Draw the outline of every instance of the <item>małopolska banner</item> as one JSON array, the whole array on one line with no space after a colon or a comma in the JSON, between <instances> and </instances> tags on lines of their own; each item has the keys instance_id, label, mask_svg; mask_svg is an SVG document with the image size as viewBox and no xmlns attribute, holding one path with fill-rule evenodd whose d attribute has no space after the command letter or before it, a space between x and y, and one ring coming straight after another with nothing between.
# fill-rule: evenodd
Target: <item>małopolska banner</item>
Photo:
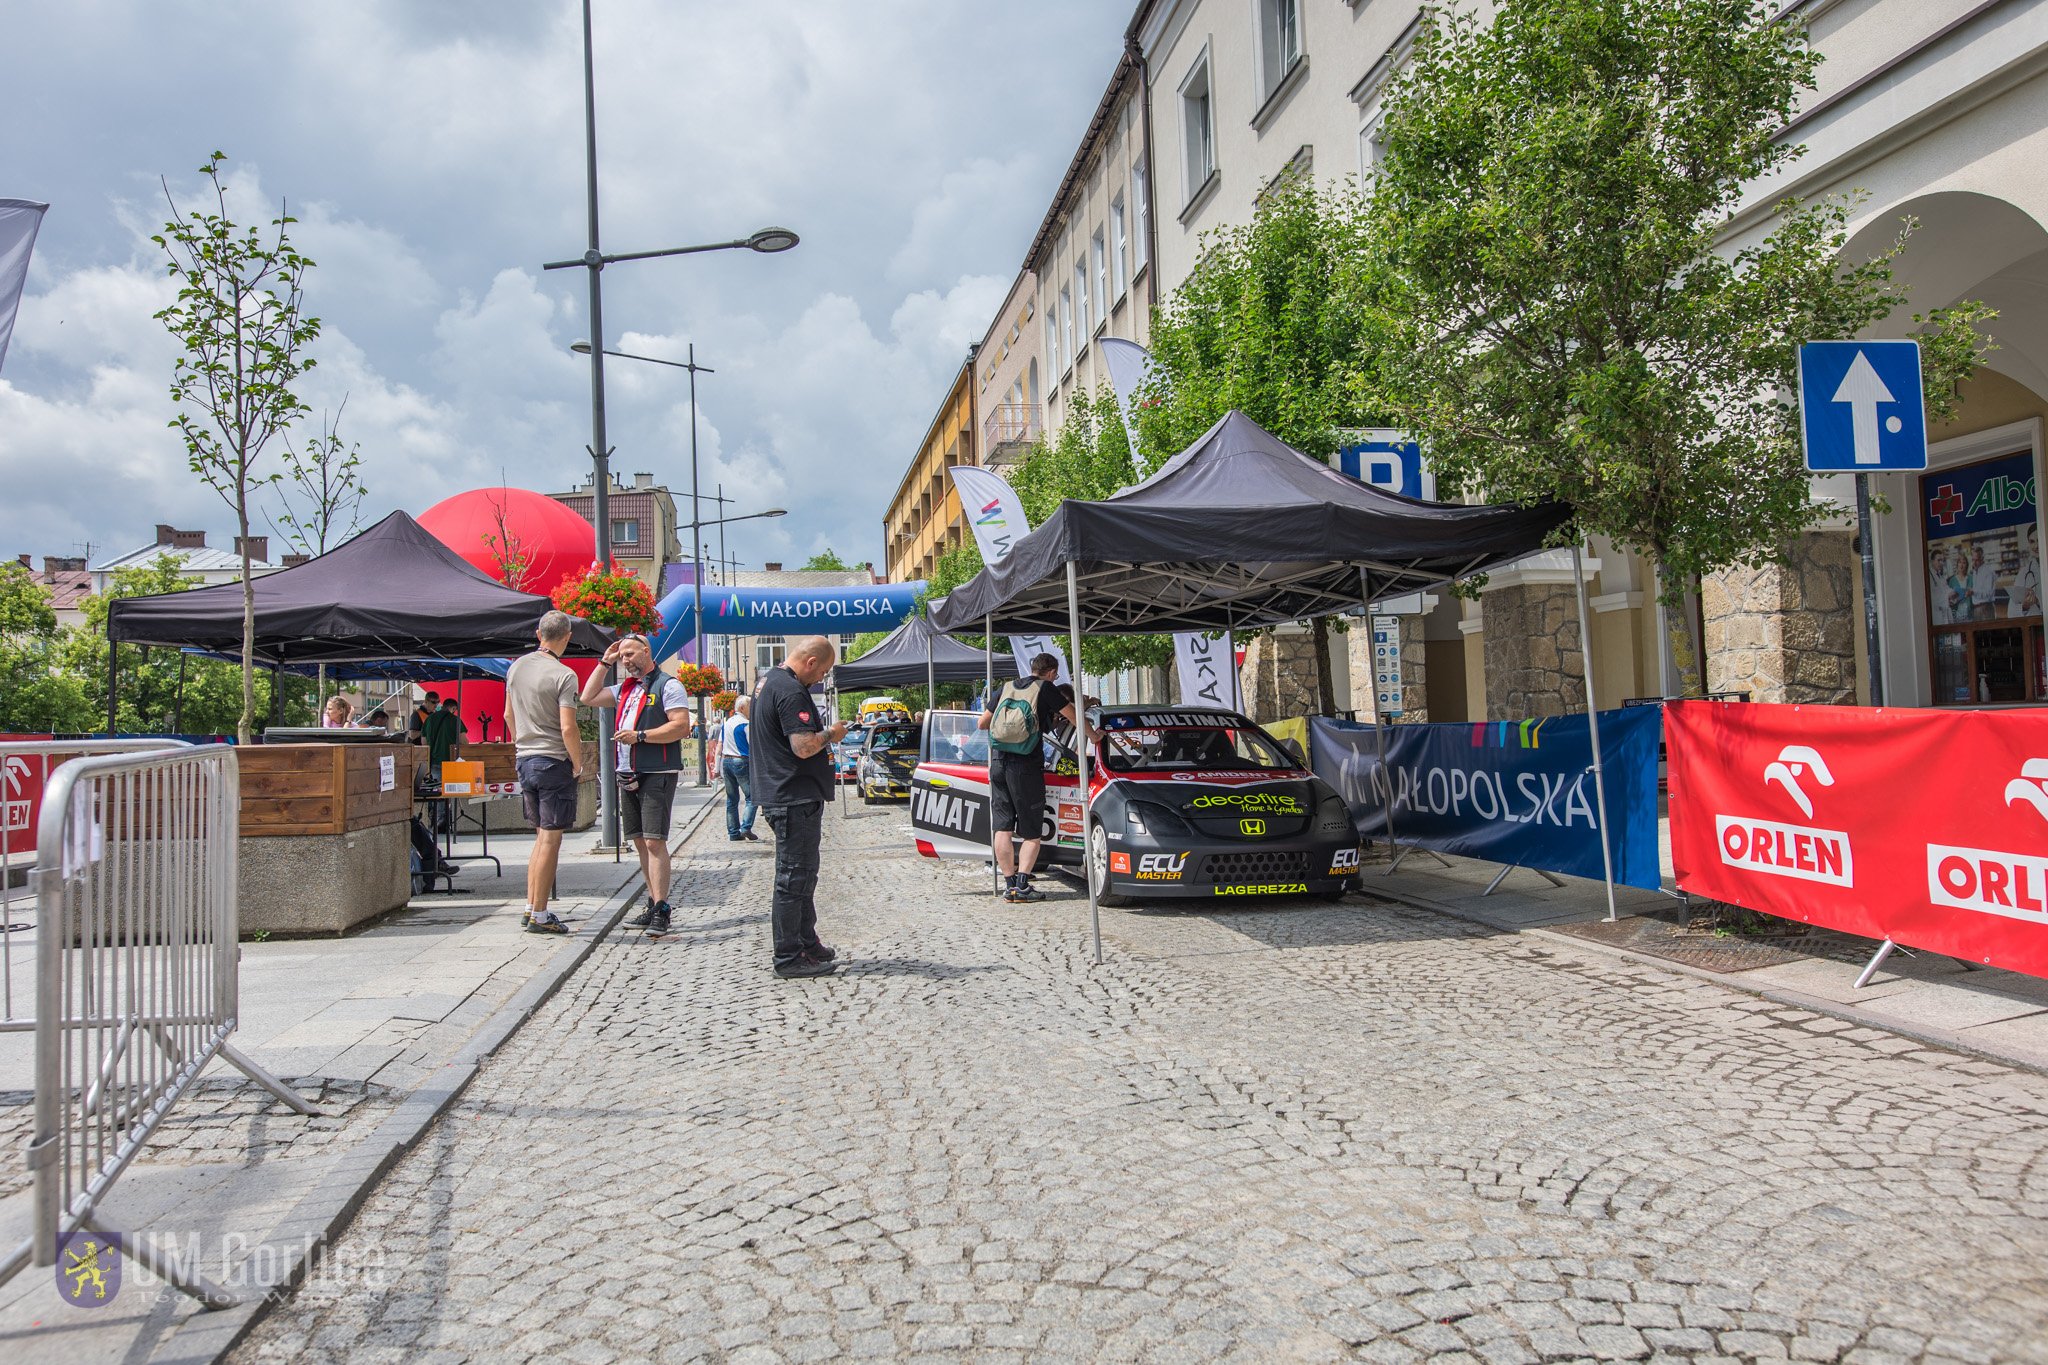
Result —
<instances>
[{"instance_id":1,"label":"ma\u0142opolska banner","mask_svg":"<svg viewBox=\"0 0 2048 1365\"><path fill-rule=\"evenodd\" d=\"M997 564L1030 529L1028 520L1014 489L1000 476L975 466L952 466L949 470L985 563ZM1067 659L1055 636L1010 636L1017 677L1030 676L1029 660L1039 654L1051 654L1058 662L1057 682L1071 683Z\"/></svg>"},{"instance_id":2,"label":"ma\u0142opolska banner","mask_svg":"<svg viewBox=\"0 0 2048 1365\"><path fill-rule=\"evenodd\" d=\"M1681 889L1775 915L2039 976L2048 976L2048 715L2038 711L1961 712L1687 701L1666 705L1673 863Z\"/></svg>"},{"instance_id":3,"label":"ma\u0142opolska banner","mask_svg":"<svg viewBox=\"0 0 2048 1365\"><path fill-rule=\"evenodd\" d=\"M893 629L914 611L922 582L810 589L705 586L703 593L705 635L839 635ZM656 659L668 659L696 636L693 586L684 583L667 594L658 605L665 624L652 643Z\"/></svg>"},{"instance_id":4,"label":"ma\u0142opolska banner","mask_svg":"<svg viewBox=\"0 0 2048 1365\"><path fill-rule=\"evenodd\" d=\"M1593 879L1604 877L1588 719L1580 714L1526 721L1389 725L1385 731L1387 768L1392 771L1393 835L1401 844ZM1660 885L1657 802L1658 707L1634 707L1600 713L1610 843L1616 882L1654 890ZM1390 787L1370 725L1313 717L1310 722L1312 768L1343 795L1362 835L1384 835Z\"/></svg>"}]
</instances>

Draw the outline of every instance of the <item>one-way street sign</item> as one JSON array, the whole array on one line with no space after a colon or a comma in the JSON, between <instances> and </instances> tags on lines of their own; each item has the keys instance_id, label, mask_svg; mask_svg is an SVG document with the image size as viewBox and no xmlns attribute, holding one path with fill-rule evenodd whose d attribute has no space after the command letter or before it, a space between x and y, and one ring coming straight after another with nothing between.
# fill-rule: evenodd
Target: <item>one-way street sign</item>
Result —
<instances>
[{"instance_id":1,"label":"one-way street sign","mask_svg":"<svg viewBox=\"0 0 2048 1365\"><path fill-rule=\"evenodd\" d=\"M1911 340L1807 342L1799 352L1799 391L1806 469L1817 472L1870 472L1926 469L1928 460L1919 346Z\"/></svg>"}]
</instances>

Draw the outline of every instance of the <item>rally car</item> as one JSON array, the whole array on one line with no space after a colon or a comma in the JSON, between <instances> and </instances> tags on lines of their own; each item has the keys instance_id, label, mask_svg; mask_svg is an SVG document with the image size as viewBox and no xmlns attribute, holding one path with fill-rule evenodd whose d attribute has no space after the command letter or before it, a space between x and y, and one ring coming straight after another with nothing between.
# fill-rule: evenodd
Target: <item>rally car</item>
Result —
<instances>
[{"instance_id":1,"label":"rally car","mask_svg":"<svg viewBox=\"0 0 2048 1365\"><path fill-rule=\"evenodd\" d=\"M1045 738L1047 792L1040 865L1088 874L1102 903L1114 905L1136 897L1238 898L1308 893L1337 899L1353 884L1358 872L1361 845L1342 798L1248 718L1230 710L1190 707L1113 707L1090 712L1097 735L1087 830L1070 732ZM911 791L914 836L919 853L933 857L989 857L990 833L986 735L976 731L973 713L935 712Z\"/></svg>"},{"instance_id":2,"label":"rally car","mask_svg":"<svg viewBox=\"0 0 2048 1365\"><path fill-rule=\"evenodd\" d=\"M859 726L851 726L844 737L830 748L835 780L841 784L856 781L859 756L866 729Z\"/></svg>"},{"instance_id":3,"label":"rally car","mask_svg":"<svg viewBox=\"0 0 2048 1365\"><path fill-rule=\"evenodd\" d=\"M871 804L878 799L908 796L919 753L918 727L912 723L876 723L866 734L857 756L856 783L863 804Z\"/></svg>"}]
</instances>

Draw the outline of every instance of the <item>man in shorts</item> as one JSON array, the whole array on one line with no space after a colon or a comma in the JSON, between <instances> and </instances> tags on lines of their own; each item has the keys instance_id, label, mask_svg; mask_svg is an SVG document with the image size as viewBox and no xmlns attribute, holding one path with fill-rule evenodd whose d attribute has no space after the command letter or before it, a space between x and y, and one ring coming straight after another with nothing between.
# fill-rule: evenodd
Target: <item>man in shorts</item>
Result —
<instances>
[{"instance_id":1,"label":"man in shorts","mask_svg":"<svg viewBox=\"0 0 2048 1365\"><path fill-rule=\"evenodd\" d=\"M1036 743L1028 754L1009 754L990 744L989 759L993 853L1004 882L1003 900L1017 904L1045 899L1031 884L1031 875L1041 848L1045 802L1045 778L1042 748ZM1079 727L1072 687L1057 683L1058 659L1043 652L1030 660L1031 675L1005 685L979 719L978 728L989 730L998 706L1011 697L1031 704L1035 722L1034 739L1041 739L1063 718Z\"/></svg>"},{"instance_id":2,"label":"man in shorts","mask_svg":"<svg viewBox=\"0 0 2048 1365\"><path fill-rule=\"evenodd\" d=\"M616 710L615 755L622 836L635 844L647 886L648 909L626 924L662 935L671 927L670 885L672 869L668 844L672 807L682 763L682 742L692 730L688 695L677 680L662 673L655 663L647 638L631 633L607 649L602 662L619 667L621 679L616 687L605 686L606 670L593 670L578 698L584 705Z\"/></svg>"},{"instance_id":3,"label":"man in shorts","mask_svg":"<svg viewBox=\"0 0 2048 1365\"><path fill-rule=\"evenodd\" d=\"M568 933L567 925L546 906L554 882L562 836L575 822L578 786L585 768L576 714L579 691L576 675L560 660L571 639L572 618L557 609L544 613L537 627L538 649L512 663L505 683L508 737L513 741L526 819L537 831L527 870L527 902L525 924L529 932L560 935Z\"/></svg>"}]
</instances>

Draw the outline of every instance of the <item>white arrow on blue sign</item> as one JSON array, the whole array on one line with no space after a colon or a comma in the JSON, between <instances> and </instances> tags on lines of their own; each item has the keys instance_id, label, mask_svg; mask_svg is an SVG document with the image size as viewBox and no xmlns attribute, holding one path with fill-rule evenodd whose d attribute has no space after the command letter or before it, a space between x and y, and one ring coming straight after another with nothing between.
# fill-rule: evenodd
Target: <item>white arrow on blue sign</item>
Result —
<instances>
[{"instance_id":1,"label":"white arrow on blue sign","mask_svg":"<svg viewBox=\"0 0 2048 1365\"><path fill-rule=\"evenodd\" d=\"M1919 345L1909 340L1809 342L1799 351L1799 394L1806 469L1816 472L1873 472L1926 469L1928 458Z\"/></svg>"}]
</instances>

